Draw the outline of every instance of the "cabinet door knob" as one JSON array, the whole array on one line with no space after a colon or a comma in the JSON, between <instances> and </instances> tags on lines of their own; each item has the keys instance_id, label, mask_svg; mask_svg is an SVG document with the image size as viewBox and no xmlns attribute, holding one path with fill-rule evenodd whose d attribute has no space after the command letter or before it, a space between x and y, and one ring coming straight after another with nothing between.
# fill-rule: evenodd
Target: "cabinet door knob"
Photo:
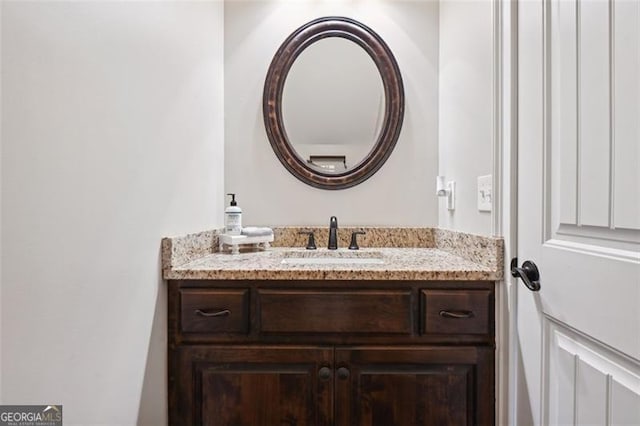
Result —
<instances>
[{"instance_id":1,"label":"cabinet door knob","mask_svg":"<svg viewBox=\"0 0 640 426\"><path fill-rule=\"evenodd\" d=\"M349 377L350 373L350 372L347 368L343 367L339 367L337 371L337 374L340 379L346 379Z\"/></svg>"},{"instance_id":2,"label":"cabinet door knob","mask_svg":"<svg viewBox=\"0 0 640 426\"><path fill-rule=\"evenodd\" d=\"M318 372L318 377L322 380L327 380L331 378L331 370L330 368L325 366L325 367L320 368Z\"/></svg>"}]
</instances>

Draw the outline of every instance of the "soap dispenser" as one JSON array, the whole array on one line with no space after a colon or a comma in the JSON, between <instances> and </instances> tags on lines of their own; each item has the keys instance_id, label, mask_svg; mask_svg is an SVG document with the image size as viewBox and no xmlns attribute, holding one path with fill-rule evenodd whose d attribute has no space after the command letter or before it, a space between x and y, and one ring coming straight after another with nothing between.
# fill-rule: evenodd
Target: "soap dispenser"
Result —
<instances>
[{"instance_id":1,"label":"soap dispenser","mask_svg":"<svg viewBox=\"0 0 640 426\"><path fill-rule=\"evenodd\" d=\"M238 207L235 198L236 194L230 193L226 195L228 195L232 197L230 204L225 210L225 233L228 235L241 235L242 231L242 209Z\"/></svg>"}]
</instances>

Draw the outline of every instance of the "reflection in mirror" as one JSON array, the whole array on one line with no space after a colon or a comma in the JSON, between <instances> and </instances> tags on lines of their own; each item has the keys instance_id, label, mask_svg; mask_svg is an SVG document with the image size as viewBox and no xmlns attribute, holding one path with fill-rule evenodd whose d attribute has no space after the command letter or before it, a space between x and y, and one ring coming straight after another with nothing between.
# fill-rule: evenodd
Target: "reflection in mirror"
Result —
<instances>
[{"instance_id":1,"label":"reflection in mirror","mask_svg":"<svg viewBox=\"0 0 640 426\"><path fill-rule=\"evenodd\" d=\"M385 111L385 98L383 82L375 63L368 53L353 41L340 37L320 39L306 48L293 63L285 81L282 98L283 121L291 144L299 157L317 170L329 173L341 173L360 163L373 148L379 136Z\"/></svg>"}]
</instances>

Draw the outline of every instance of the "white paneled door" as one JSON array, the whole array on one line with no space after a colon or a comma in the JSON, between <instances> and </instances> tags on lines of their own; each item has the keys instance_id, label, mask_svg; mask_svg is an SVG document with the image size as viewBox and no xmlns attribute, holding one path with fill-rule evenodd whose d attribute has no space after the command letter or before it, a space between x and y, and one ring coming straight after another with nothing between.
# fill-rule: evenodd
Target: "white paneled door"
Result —
<instances>
[{"instance_id":1,"label":"white paneled door","mask_svg":"<svg viewBox=\"0 0 640 426\"><path fill-rule=\"evenodd\" d=\"M517 373L516 421L518 425L640 425L640 25L640 0L521 0L518 7L518 266L528 259L539 267L541 289L534 293L518 282L517 295L517 325L520 369Z\"/></svg>"}]
</instances>

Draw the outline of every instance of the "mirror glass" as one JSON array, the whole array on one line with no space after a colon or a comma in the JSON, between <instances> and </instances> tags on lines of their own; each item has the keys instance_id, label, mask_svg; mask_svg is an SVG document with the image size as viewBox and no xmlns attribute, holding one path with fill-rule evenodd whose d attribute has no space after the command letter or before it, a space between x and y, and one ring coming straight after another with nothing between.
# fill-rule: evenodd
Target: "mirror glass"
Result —
<instances>
[{"instance_id":1,"label":"mirror glass","mask_svg":"<svg viewBox=\"0 0 640 426\"><path fill-rule=\"evenodd\" d=\"M385 95L383 81L375 63L369 54L353 41L339 36L322 39L308 46L294 61L285 80L282 97L282 112L284 125L291 144L300 159L316 170L328 173L344 173L364 160L374 147L379 137L385 113Z\"/></svg>"}]
</instances>

